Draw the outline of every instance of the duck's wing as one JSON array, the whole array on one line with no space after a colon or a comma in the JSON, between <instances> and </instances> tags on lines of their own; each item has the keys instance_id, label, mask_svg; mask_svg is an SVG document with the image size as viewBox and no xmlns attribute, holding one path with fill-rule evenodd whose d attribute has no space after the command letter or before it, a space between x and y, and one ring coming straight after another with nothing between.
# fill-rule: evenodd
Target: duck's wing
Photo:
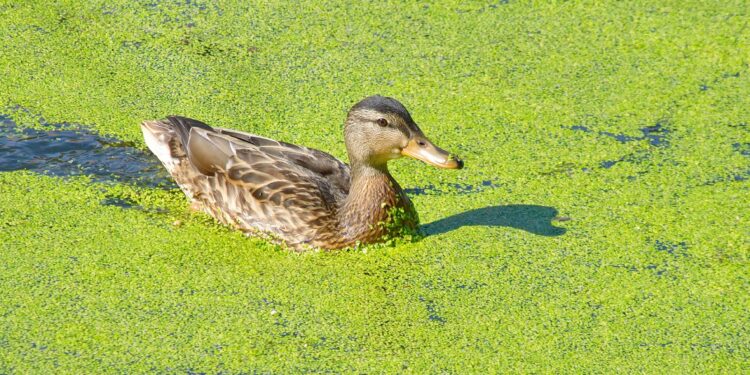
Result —
<instances>
[{"instance_id":1,"label":"duck's wing","mask_svg":"<svg viewBox=\"0 0 750 375\"><path fill-rule=\"evenodd\" d=\"M325 153L244 133L221 129L214 129L194 120L178 117L169 117L168 120L176 130L187 156L186 160L198 176L183 185L197 192L189 195L205 202L216 218L227 214L242 228L250 227L278 233L292 243L308 242L319 236L321 232L336 232L337 224L335 214L349 187L349 167Z\"/></svg>"},{"instance_id":2,"label":"duck's wing","mask_svg":"<svg viewBox=\"0 0 750 375\"><path fill-rule=\"evenodd\" d=\"M284 165L288 165L303 178L310 178L324 180L331 185L333 195L347 195L350 187L350 167L328 153L314 149L274 140L256 135L234 130L211 127L197 120L178 116L169 116L168 120L177 132L185 150L190 156L190 161L204 173L209 173L211 164L221 168L228 158L234 155L240 160L252 165L260 160L276 162L280 168Z\"/></svg>"},{"instance_id":3,"label":"duck's wing","mask_svg":"<svg viewBox=\"0 0 750 375\"><path fill-rule=\"evenodd\" d=\"M350 167L338 159L327 153L319 150L274 140L267 138L247 133L229 129L215 128L215 130L221 134L229 136L257 147L258 151L267 155L290 162L316 175L316 177L326 179L332 186L336 190L335 194L342 194L345 196L348 194L350 185Z\"/></svg>"}]
</instances>

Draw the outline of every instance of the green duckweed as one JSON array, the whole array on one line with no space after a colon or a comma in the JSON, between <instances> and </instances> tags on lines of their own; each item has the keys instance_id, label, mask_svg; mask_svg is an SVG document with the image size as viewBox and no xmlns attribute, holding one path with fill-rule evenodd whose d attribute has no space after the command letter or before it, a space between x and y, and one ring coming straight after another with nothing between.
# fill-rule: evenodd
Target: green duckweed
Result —
<instances>
[{"instance_id":1,"label":"green duckweed","mask_svg":"<svg viewBox=\"0 0 750 375\"><path fill-rule=\"evenodd\" d=\"M392 161L391 170L403 188L432 193L411 195L427 234L423 239L337 252L295 253L220 226L205 215L192 213L180 191L98 181L82 176L52 177L26 171L0 171L0 373L452 373L543 372L736 373L747 371L750 335L750 195L750 89L748 9L745 1L522 2L518 1L345 3L312 1L284 3L188 0L0 2L0 112L22 127L49 128L51 124L76 124L145 149L138 122L175 114L321 149L345 159L341 124L349 107L366 95L383 94L402 100L431 141L465 160L462 171L442 171L413 160Z\"/></svg>"}]
</instances>

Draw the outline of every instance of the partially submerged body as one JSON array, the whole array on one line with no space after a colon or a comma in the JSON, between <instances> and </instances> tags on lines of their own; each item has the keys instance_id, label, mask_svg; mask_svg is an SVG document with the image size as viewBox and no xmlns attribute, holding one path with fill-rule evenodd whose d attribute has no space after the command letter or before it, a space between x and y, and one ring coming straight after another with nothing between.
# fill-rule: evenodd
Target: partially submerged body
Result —
<instances>
[{"instance_id":1,"label":"partially submerged body","mask_svg":"<svg viewBox=\"0 0 750 375\"><path fill-rule=\"evenodd\" d=\"M387 161L407 154L443 168L461 168L462 163L428 141L402 105L393 99L373 95L352 107L346 122L345 135L351 167L325 152L236 131L211 127L198 121L182 117L170 117L164 120L144 121L142 128L147 145L161 161L195 207L204 211L223 223L255 235L269 235L298 250L314 247L336 249L363 243L370 243L418 231L418 217L413 205L387 170Z\"/></svg>"}]
</instances>

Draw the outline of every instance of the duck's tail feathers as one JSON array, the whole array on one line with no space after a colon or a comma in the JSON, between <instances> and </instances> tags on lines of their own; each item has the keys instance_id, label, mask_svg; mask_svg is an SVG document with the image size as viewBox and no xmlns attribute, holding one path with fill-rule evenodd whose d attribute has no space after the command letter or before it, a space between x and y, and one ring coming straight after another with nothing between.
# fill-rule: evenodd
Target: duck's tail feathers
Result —
<instances>
[{"instance_id":1,"label":"duck's tail feathers","mask_svg":"<svg viewBox=\"0 0 750 375\"><path fill-rule=\"evenodd\" d=\"M163 120L149 120L141 123L141 128L144 138L146 144L151 151L164 165L170 173L174 170L175 165L186 155L180 144L177 140L178 137L171 124Z\"/></svg>"},{"instance_id":2,"label":"duck's tail feathers","mask_svg":"<svg viewBox=\"0 0 750 375\"><path fill-rule=\"evenodd\" d=\"M194 119L178 116L168 116L166 121L168 121L179 136L181 142L184 147L188 147L190 131L193 128L198 128L206 130L212 132L216 131L210 126L200 121Z\"/></svg>"},{"instance_id":3,"label":"duck's tail feathers","mask_svg":"<svg viewBox=\"0 0 750 375\"><path fill-rule=\"evenodd\" d=\"M145 141L148 147L162 162L169 169L175 163L179 162L180 159L187 157L191 129L196 128L203 129L210 132L214 132L213 128L206 124L196 120L184 117L176 116L170 116L163 120L152 120L144 121L141 126Z\"/></svg>"}]
</instances>

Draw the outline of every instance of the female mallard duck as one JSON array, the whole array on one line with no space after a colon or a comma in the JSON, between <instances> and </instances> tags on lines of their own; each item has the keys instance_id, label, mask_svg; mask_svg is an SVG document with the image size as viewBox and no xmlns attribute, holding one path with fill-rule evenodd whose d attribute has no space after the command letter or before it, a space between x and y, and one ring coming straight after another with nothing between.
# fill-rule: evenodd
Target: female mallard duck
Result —
<instances>
[{"instance_id":1,"label":"female mallard duck","mask_svg":"<svg viewBox=\"0 0 750 375\"><path fill-rule=\"evenodd\" d=\"M351 167L324 152L233 130L214 128L196 120L174 116L164 120L145 121L141 126L147 146L160 160L197 209L201 209L225 224L231 225L249 234L271 234L297 250L313 247L336 249L363 243L377 242L385 238L418 230L418 218L412 203L388 171L387 161L406 155L440 168L459 169L463 167L462 161L431 143L424 135L403 105L395 99L379 96L371 96L354 105L347 115L344 131L346 145Z\"/></svg>"}]
</instances>

